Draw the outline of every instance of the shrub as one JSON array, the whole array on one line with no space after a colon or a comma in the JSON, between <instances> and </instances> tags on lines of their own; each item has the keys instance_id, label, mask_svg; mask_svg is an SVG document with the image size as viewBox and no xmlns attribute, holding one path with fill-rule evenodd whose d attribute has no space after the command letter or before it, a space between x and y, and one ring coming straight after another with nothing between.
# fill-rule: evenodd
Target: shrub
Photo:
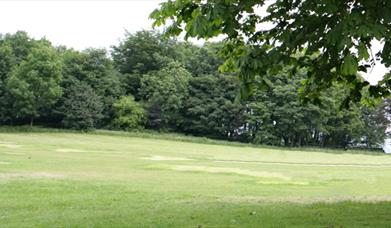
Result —
<instances>
[{"instance_id":1,"label":"shrub","mask_svg":"<svg viewBox=\"0 0 391 228\"><path fill-rule=\"evenodd\" d=\"M115 117L113 121L113 126L116 128L125 130L138 129L143 128L146 121L146 114L144 109L141 104L135 101L133 96L124 96L114 103L113 106Z\"/></svg>"}]
</instances>

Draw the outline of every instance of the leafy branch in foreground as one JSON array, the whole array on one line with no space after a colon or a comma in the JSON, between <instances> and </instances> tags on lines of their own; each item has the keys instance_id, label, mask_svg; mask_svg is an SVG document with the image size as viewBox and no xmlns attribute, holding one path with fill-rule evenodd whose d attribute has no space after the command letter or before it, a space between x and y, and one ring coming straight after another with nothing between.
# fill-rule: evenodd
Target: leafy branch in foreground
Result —
<instances>
[{"instance_id":1,"label":"leafy branch in foreground","mask_svg":"<svg viewBox=\"0 0 391 228\"><path fill-rule=\"evenodd\" d=\"M186 38L191 37L207 39L221 35L225 36L224 54L226 59L223 70L237 70L244 89L241 94L251 93L254 86L254 80L256 76L264 76L268 71L277 72L285 65L293 65L292 72L302 67L308 71L308 77L303 83L305 87L304 99L316 101L319 95L319 91L332 86L335 81L344 85L350 90L345 104L352 100L357 101L361 99L363 90L368 90L371 96L378 98L390 95L391 78L387 77L376 85L372 85L358 76L358 72L367 72L379 60L387 67L391 67L391 2L383 0L321 0L317 1L305 0L204 0L178 0L161 3L160 8L151 13L150 17L154 20L154 26L168 25L166 32L169 35L178 35L184 31ZM377 53L372 53L372 40L377 40L384 44L384 48ZM297 53L305 54L297 57ZM264 80L265 85L269 84Z\"/></svg>"}]
</instances>

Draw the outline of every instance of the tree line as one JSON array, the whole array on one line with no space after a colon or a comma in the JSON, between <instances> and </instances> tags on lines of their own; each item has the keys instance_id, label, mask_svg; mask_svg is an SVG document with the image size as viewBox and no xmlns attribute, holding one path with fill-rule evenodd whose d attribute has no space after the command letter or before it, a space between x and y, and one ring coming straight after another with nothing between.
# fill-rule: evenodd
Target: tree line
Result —
<instances>
[{"instance_id":1,"label":"tree line","mask_svg":"<svg viewBox=\"0 0 391 228\"><path fill-rule=\"evenodd\" d=\"M127 33L120 43L109 50L89 48L83 51L79 51L62 46L54 46L46 39L35 40L26 33L21 31L13 34L0 35L0 124L5 125L36 124L54 127L87 130L97 128L125 130L146 129L177 132L213 138L280 146L313 146L332 147L363 146L369 148L378 147L385 140L391 101L385 99L376 101L368 96L359 103L352 104L348 109L341 108L344 98L349 93L349 89L337 83L321 92L318 103L303 102L300 96L304 81L309 79L305 67L292 73L289 65L281 66L281 70L275 72L271 70L261 77L255 77L251 84L256 88L254 93L246 99L238 99L240 92L240 81L236 72L222 74L219 68L224 61L219 54L223 43L206 43L201 46L166 38L154 31L141 31L134 33Z\"/></svg>"}]
</instances>

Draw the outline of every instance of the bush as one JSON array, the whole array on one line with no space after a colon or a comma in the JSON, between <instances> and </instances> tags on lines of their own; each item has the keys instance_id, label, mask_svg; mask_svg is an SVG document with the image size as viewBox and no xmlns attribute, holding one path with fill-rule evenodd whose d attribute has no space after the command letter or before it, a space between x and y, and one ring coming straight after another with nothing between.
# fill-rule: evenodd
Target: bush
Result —
<instances>
[{"instance_id":1,"label":"bush","mask_svg":"<svg viewBox=\"0 0 391 228\"><path fill-rule=\"evenodd\" d=\"M115 113L115 117L113 121L113 126L118 129L128 130L144 128L143 127L146 121L146 114L144 108L139 103L135 101L133 96L124 96L112 105Z\"/></svg>"}]
</instances>

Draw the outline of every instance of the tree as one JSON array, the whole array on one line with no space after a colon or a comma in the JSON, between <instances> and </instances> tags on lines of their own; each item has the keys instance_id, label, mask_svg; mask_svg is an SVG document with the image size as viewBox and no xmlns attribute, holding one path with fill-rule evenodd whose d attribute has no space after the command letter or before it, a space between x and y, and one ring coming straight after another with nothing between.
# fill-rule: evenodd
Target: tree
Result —
<instances>
[{"instance_id":1,"label":"tree","mask_svg":"<svg viewBox=\"0 0 391 228\"><path fill-rule=\"evenodd\" d=\"M367 81L363 81L356 75L360 70L365 72L375 64L375 60L379 58L386 67L391 67L391 2L382 0L343 0L322 0L318 1L306 0L282 0L272 1L263 0L189 1L176 0L161 3L161 7L153 12L150 16L154 21L154 26L169 25L166 30L168 35L178 35L184 31L185 37L208 38L226 35L224 52L226 59L224 70L238 70L242 84L242 95L253 91L255 76L265 76L268 71L278 71L282 69L282 64L295 66L292 71L305 67L308 72L308 77L305 81L305 88L304 98L317 101L321 91L333 85L336 81L343 83L349 90L345 104L349 104L349 100L361 100L362 91L369 90L370 95L377 97L390 95L391 76L375 85L370 85ZM375 38L384 44L384 48L377 53L372 54L372 42Z\"/></svg>"},{"instance_id":2,"label":"tree","mask_svg":"<svg viewBox=\"0 0 391 228\"><path fill-rule=\"evenodd\" d=\"M120 78L122 86L125 90L125 94L134 96L138 102L141 98L139 91L141 85L141 81L144 75L150 72L157 71L168 64L166 63L173 61L179 57L180 60L183 55L179 55L176 44L177 44L175 40L164 38L158 31L143 31L145 30L134 33L126 33L124 38L118 46L113 46L111 52L115 68L121 73Z\"/></svg>"},{"instance_id":3,"label":"tree","mask_svg":"<svg viewBox=\"0 0 391 228\"><path fill-rule=\"evenodd\" d=\"M30 118L30 124L33 125L33 120L41 115L42 110L49 108L59 99L62 93L60 82L62 77L61 70L61 63L54 49L45 41L42 41L32 48L26 59L13 69L9 77L6 81L6 87L12 97L13 102L12 109L16 118Z\"/></svg>"},{"instance_id":4,"label":"tree","mask_svg":"<svg viewBox=\"0 0 391 228\"><path fill-rule=\"evenodd\" d=\"M144 108L140 104L136 102L132 96L126 96L121 98L113 104L114 114L115 112L115 117L112 123L115 128L127 130L137 129L142 128L145 123L146 118L146 114Z\"/></svg>"},{"instance_id":5,"label":"tree","mask_svg":"<svg viewBox=\"0 0 391 228\"><path fill-rule=\"evenodd\" d=\"M219 74L218 67L223 63L223 59L218 55L218 51L223 47L222 43L206 43L200 47L192 44L188 42L183 42L177 44L174 48L176 55L176 60L182 63L183 66L194 76L206 75Z\"/></svg>"},{"instance_id":6,"label":"tree","mask_svg":"<svg viewBox=\"0 0 391 228\"><path fill-rule=\"evenodd\" d=\"M317 135L321 129L322 119L326 119L325 109L309 103L303 104L300 100L297 90L301 85L301 81L305 76L305 72L301 71L294 75L289 76L289 67L285 67L283 70L273 75L267 75L268 82L270 86L264 90L256 90L253 96L247 103L246 122L246 131L248 139L255 143L274 145L295 146L299 146L308 145L314 143L313 135ZM265 80L257 77L258 81Z\"/></svg>"},{"instance_id":7,"label":"tree","mask_svg":"<svg viewBox=\"0 0 391 228\"><path fill-rule=\"evenodd\" d=\"M99 122L102 118L103 104L101 99L89 85L83 82L72 85L66 92L63 103L60 109L63 116L62 124L67 128L88 130L95 128Z\"/></svg>"},{"instance_id":8,"label":"tree","mask_svg":"<svg viewBox=\"0 0 391 228\"><path fill-rule=\"evenodd\" d=\"M202 75L200 76L191 78L189 85L189 95L185 102L183 110L184 118L184 122L182 126L183 131L191 134L223 139L238 139L240 129L244 124L243 113L244 115L244 105L235 101L238 90L237 89L238 82L237 78L233 76L217 75Z\"/></svg>"},{"instance_id":9,"label":"tree","mask_svg":"<svg viewBox=\"0 0 391 228\"><path fill-rule=\"evenodd\" d=\"M4 122L10 120L11 120L11 110L12 104L9 92L6 87L6 81L8 77L11 70L12 64L11 58L12 54L12 50L10 46L6 45L4 45L4 42L1 42L0 51L0 122Z\"/></svg>"},{"instance_id":10,"label":"tree","mask_svg":"<svg viewBox=\"0 0 391 228\"><path fill-rule=\"evenodd\" d=\"M71 50L62 50L61 53L64 64L63 71L63 80L61 84L67 94L68 89L73 87L76 84L84 83L90 86L101 99L103 105L102 120L98 122L101 124L110 124L114 114L112 111L112 105L123 93L121 86L119 73L115 71L112 61L107 56L107 52L102 49L88 49L82 52ZM58 106L61 106L62 101L60 101Z\"/></svg>"},{"instance_id":11,"label":"tree","mask_svg":"<svg viewBox=\"0 0 391 228\"><path fill-rule=\"evenodd\" d=\"M164 67L160 70L151 72L143 76L141 80L140 93L142 100L146 101L149 107L149 117L148 119L150 127L159 128L170 128L175 129L179 127L183 119L181 113L185 100L188 95L188 85L191 75L187 70L182 67L180 63L176 62L169 62L166 67Z\"/></svg>"},{"instance_id":12,"label":"tree","mask_svg":"<svg viewBox=\"0 0 391 228\"><path fill-rule=\"evenodd\" d=\"M9 92L6 87L6 82L13 68L19 65L21 61L25 60L30 52L32 47L35 45L36 41L28 37L27 33L19 31L14 34L7 34L3 36L0 35L0 122L13 121L13 115L12 106L14 102Z\"/></svg>"},{"instance_id":13,"label":"tree","mask_svg":"<svg viewBox=\"0 0 391 228\"><path fill-rule=\"evenodd\" d=\"M365 144L367 148L373 148L380 147L384 142L387 136L387 129L391 121L387 117L387 105L389 105L387 101L383 101L375 107L362 107L361 111L362 115L361 119L362 119L364 123L363 134L363 140L362 140Z\"/></svg>"},{"instance_id":14,"label":"tree","mask_svg":"<svg viewBox=\"0 0 391 228\"><path fill-rule=\"evenodd\" d=\"M140 31L133 34L127 33L125 39L117 46L113 46L112 56L116 67L121 73L126 74L131 74L135 73L144 74L148 72L160 69L162 66L159 58L163 56L167 56L174 57L173 48L172 50L173 40L165 39L162 35L155 31Z\"/></svg>"},{"instance_id":15,"label":"tree","mask_svg":"<svg viewBox=\"0 0 391 228\"><path fill-rule=\"evenodd\" d=\"M322 104L302 103L299 95L297 91L300 87L303 79L307 78L305 70L302 70L293 75L289 75L289 67L286 67L274 75L267 75L263 80L267 79L270 86L263 90L256 90L251 98L246 101L246 111L244 121L245 123L243 131L248 141L255 143L283 146L298 146L355 147L362 147L364 142L368 148L375 148L379 146L378 142L384 141L385 135L385 130L388 125L385 116L378 111L386 109L374 103L375 107L367 106L364 102L353 104L348 109L340 109L343 98L349 91L342 86L337 84L321 93L319 97Z\"/></svg>"}]
</instances>

